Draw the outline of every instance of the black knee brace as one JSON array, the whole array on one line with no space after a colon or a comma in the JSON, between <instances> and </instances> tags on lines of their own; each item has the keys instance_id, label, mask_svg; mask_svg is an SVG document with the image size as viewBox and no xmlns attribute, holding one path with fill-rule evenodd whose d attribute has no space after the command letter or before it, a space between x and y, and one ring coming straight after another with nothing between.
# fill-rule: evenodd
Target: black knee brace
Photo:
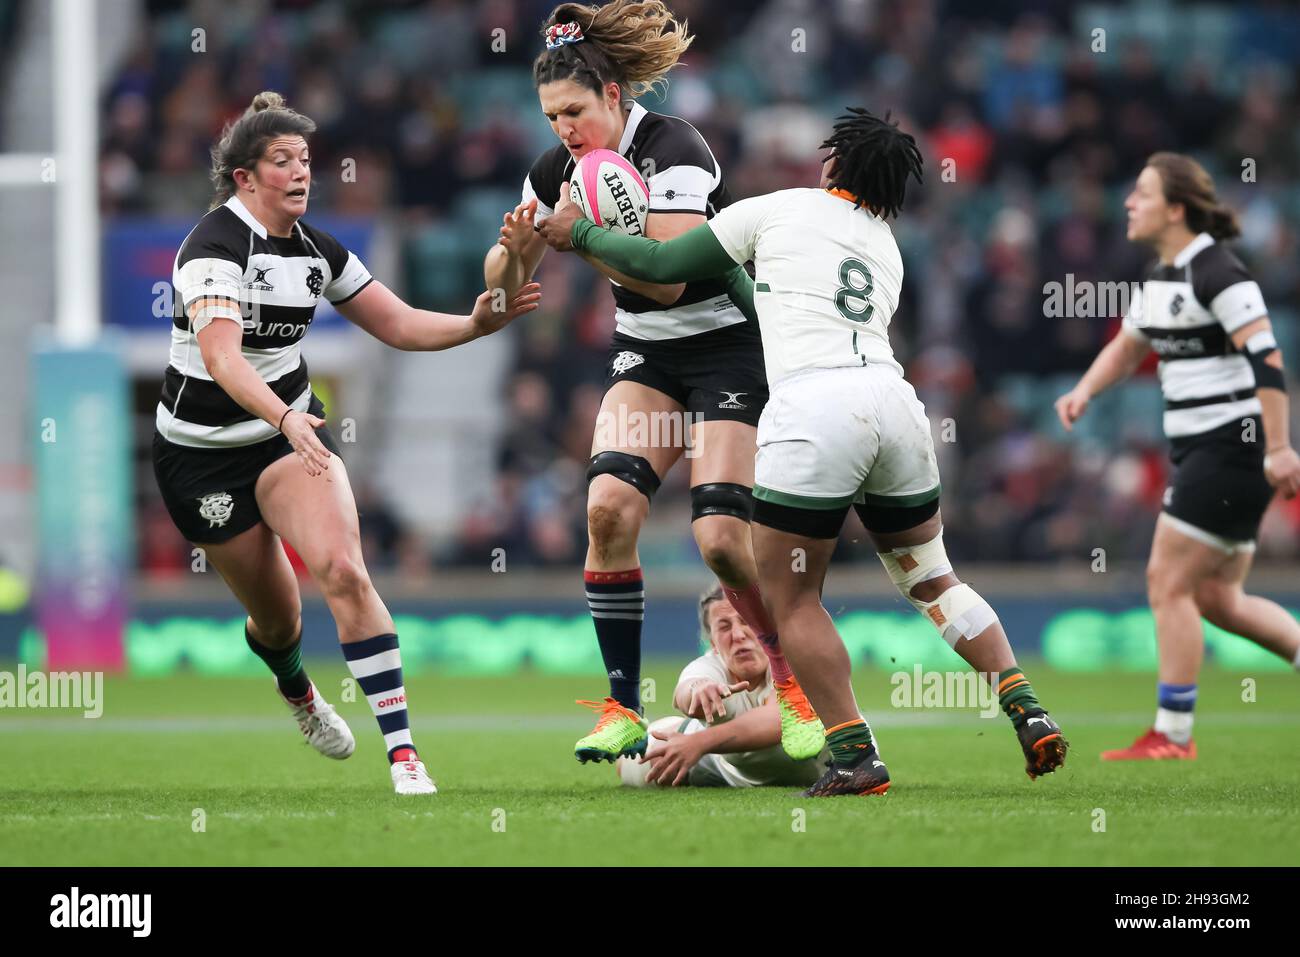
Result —
<instances>
[{"instance_id":1,"label":"black knee brace","mask_svg":"<svg viewBox=\"0 0 1300 957\"><path fill-rule=\"evenodd\" d=\"M660 485L660 480L648 461L643 457L617 451L604 451L593 456L590 460L586 476L588 484L597 476L603 474L610 474L632 486L651 500Z\"/></svg>"},{"instance_id":2,"label":"black knee brace","mask_svg":"<svg viewBox=\"0 0 1300 957\"><path fill-rule=\"evenodd\" d=\"M711 515L726 515L738 518L748 523L751 519L754 507L752 489L746 486L734 483L719 482L698 485L691 488L692 520Z\"/></svg>"}]
</instances>

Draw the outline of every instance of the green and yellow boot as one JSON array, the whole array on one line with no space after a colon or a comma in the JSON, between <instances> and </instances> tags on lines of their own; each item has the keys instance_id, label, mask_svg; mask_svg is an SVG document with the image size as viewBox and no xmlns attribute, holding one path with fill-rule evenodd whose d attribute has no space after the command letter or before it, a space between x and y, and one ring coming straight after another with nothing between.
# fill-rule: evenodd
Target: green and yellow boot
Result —
<instances>
[{"instance_id":1,"label":"green and yellow boot","mask_svg":"<svg viewBox=\"0 0 1300 957\"><path fill-rule=\"evenodd\" d=\"M575 756L580 763L606 761L613 762L620 756L636 757L644 755L648 741L648 725L642 716L623 706L612 697L607 697L601 702L579 700L575 703L587 706L600 714L593 732L575 742Z\"/></svg>"},{"instance_id":2,"label":"green and yellow boot","mask_svg":"<svg viewBox=\"0 0 1300 957\"><path fill-rule=\"evenodd\" d=\"M824 727L795 678L791 677L788 681L775 683L781 722L781 744L785 753L793 760L804 760L817 757L826 745Z\"/></svg>"}]
</instances>

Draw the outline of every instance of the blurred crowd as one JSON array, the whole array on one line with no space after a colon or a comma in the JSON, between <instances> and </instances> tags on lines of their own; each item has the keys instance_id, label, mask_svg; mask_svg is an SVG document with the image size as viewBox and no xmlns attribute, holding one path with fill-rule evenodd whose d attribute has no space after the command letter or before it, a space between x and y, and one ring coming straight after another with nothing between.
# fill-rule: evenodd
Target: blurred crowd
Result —
<instances>
[{"instance_id":1,"label":"blurred crowd","mask_svg":"<svg viewBox=\"0 0 1300 957\"><path fill-rule=\"evenodd\" d=\"M1168 469L1153 364L1097 403L1070 437L1057 426L1052 406L1117 329L1119 314L1064 318L1045 314L1045 284L1137 281L1150 254L1124 241L1123 199L1150 152L1169 148L1194 154L1214 173L1221 195L1240 212L1245 234L1235 247L1261 284L1285 352L1296 362L1297 230L1300 213L1300 12L1289 3L1033 4L986 0L669 0L697 37L663 100L644 103L694 122L722 165L734 198L816 182L823 137L846 104L891 111L921 142L927 173L895 226L908 274L890 337L935 426L943 478L946 540L955 559L1034 562L1145 557ZM355 184L317 174L312 209L391 219L401 225L410 298L420 306L452 306L482 285L481 259L533 158L555 141L537 107L528 72L550 0L434 0L420 3L149 3L150 26L106 95L101 175L106 213L193 215L207 200L207 150L222 126L261 89L277 89L319 125L312 147L317 171L355 159ZM484 546L505 545L515 562L572 566L585 553L584 469L614 311L607 284L575 257L551 254L542 263L545 309L517 326L515 367L501 397L509 424L499 443L497 483L466 516L458 540L436 547L406 540L401 519L377 499L363 504L367 546L375 565L483 563ZM686 472L679 468L657 496L645 542L664 559L691 554ZM1262 553L1295 555L1300 510L1279 501L1265 522ZM191 54L195 22L209 22L206 57ZM848 535L840 556L863 557L866 543Z\"/></svg>"}]
</instances>

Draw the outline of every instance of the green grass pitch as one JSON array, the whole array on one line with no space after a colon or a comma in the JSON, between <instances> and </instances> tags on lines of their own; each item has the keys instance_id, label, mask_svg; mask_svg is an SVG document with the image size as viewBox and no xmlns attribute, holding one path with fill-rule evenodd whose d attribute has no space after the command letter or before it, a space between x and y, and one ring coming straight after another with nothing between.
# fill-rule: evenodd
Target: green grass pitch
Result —
<instances>
[{"instance_id":1,"label":"green grass pitch","mask_svg":"<svg viewBox=\"0 0 1300 957\"><path fill-rule=\"evenodd\" d=\"M888 674L866 670L856 677L859 700L874 724L895 785L886 797L808 800L792 789L636 791L620 787L610 766L578 765L571 743L591 726L589 713L571 702L600 695L601 678L519 675L506 678L423 676L408 681L416 743L440 787L436 798L400 798L392 794L380 737L364 701L340 703L341 662L313 662L311 674L352 724L358 751L343 763L321 758L303 744L267 679L168 678L108 680L103 718L89 721L66 712L0 711L0 860L5 865L500 865L504 864L791 865L1296 865L1300 859L1300 678L1287 672L1258 675L1255 702L1242 701L1243 675L1209 669L1203 674L1195 737L1202 756L1196 762L1101 764L1098 752L1130 742L1150 722L1155 687L1151 673L1065 674L1026 662L1041 699L1062 724L1073 747L1064 770L1031 783L1006 718L982 719L972 712L893 710ZM665 662L648 670L660 688L670 687L677 668ZM652 718L668 713L662 702L647 707Z\"/></svg>"}]
</instances>

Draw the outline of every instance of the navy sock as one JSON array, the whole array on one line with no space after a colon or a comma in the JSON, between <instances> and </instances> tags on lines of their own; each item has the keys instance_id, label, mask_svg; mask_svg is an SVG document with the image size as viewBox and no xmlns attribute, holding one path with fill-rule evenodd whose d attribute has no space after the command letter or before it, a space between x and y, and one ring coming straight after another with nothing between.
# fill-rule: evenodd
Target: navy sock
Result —
<instances>
[{"instance_id":1,"label":"navy sock","mask_svg":"<svg viewBox=\"0 0 1300 957\"><path fill-rule=\"evenodd\" d=\"M640 567L630 570L615 572L584 571L586 594L603 660L610 680L610 695L625 707L640 712L640 642L644 611L644 584Z\"/></svg>"},{"instance_id":2,"label":"navy sock","mask_svg":"<svg viewBox=\"0 0 1300 957\"><path fill-rule=\"evenodd\" d=\"M263 660L275 675L282 694L290 698L298 699L306 697L309 691L310 683L301 661L301 632L296 640L290 645L281 649L271 649L254 640L245 622L245 639L250 649Z\"/></svg>"},{"instance_id":3,"label":"navy sock","mask_svg":"<svg viewBox=\"0 0 1300 957\"><path fill-rule=\"evenodd\" d=\"M1167 710L1177 712L1190 712L1194 711L1197 695L1197 683L1177 684L1158 682L1158 707Z\"/></svg>"}]
</instances>

